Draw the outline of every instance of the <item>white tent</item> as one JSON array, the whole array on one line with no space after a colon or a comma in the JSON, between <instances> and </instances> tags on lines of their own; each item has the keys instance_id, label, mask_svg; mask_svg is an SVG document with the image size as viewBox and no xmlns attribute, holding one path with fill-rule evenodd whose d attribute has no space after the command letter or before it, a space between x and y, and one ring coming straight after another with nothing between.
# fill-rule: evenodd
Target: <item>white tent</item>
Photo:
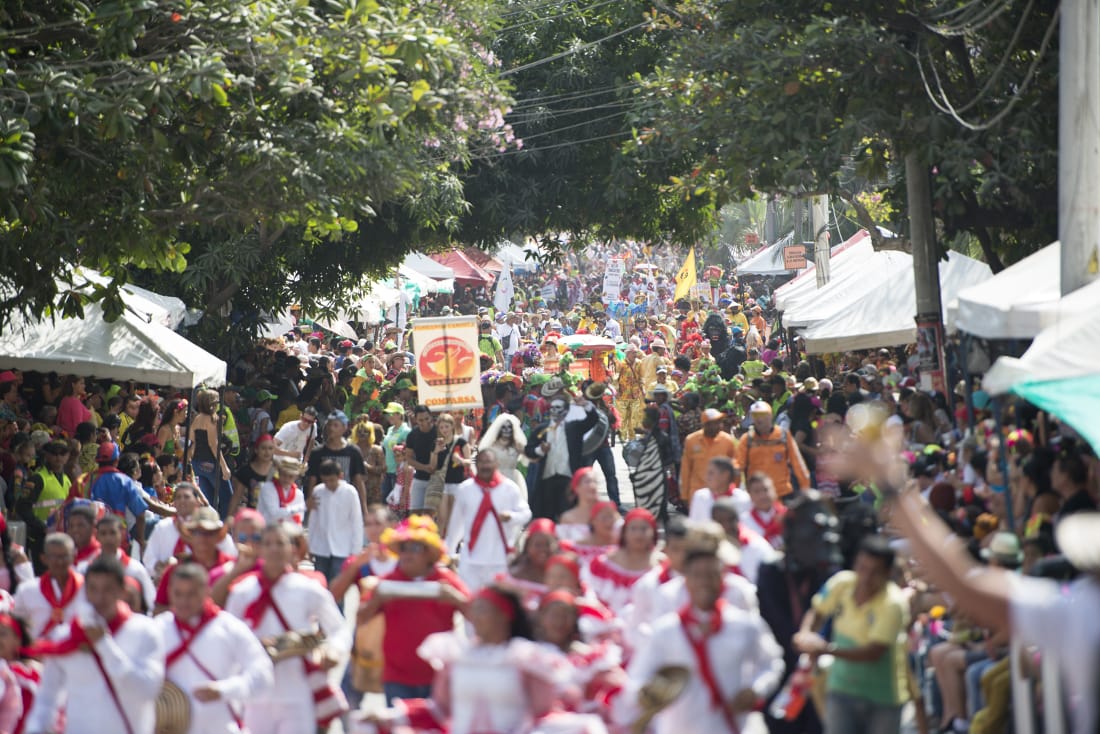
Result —
<instances>
[{"instance_id":1,"label":"white tent","mask_svg":"<svg viewBox=\"0 0 1100 734\"><path fill-rule=\"evenodd\" d=\"M496 258L502 262L510 262L514 272L532 273L537 271L540 266L536 258L537 250L531 246L522 247L510 241L504 241L497 251Z\"/></svg>"},{"instance_id":2,"label":"white tent","mask_svg":"<svg viewBox=\"0 0 1100 734\"><path fill-rule=\"evenodd\" d=\"M866 230L861 230L844 242L832 249L830 260L830 281L842 278L863 278L862 272L854 269L854 265L869 258L874 252L871 239ZM811 263L808 268L799 274L793 279L776 290L774 296L776 308L781 311L792 309L813 299L818 292L816 281L816 267Z\"/></svg>"},{"instance_id":3,"label":"white tent","mask_svg":"<svg viewBox=\"0 0 1100 734\"><path fill-rule=\"evenodd\" d=\"M126 284L120 288L123 301L130 310L148 322L158 323L171 329L177 328L184 321L187 311L186 304L179 298L163 295L132 284ZM88 281L100 285L107 285L111 280L94 269L80 268L76 273Z\"/></svg>"},{"instance_id":4,"label":"white tent","mask_svg":"<svg viewBox=\"0 0 1100 734\"><path fill-rule=\"evenodd\" d=\"M784 267L783 248L793 243L793 232L786 237L773 244L764 246L755 251L737 265L736 270L739 275L784 275L795 271Z\"/></svg>"},{"instance_id":5,"label":"white tent","mask_svg":"<svg viewBox=\"0 0 1100 734\"><path fill-rule=\"evenodd\" d=\"M226 363L203 350L172 330L157 323L150 323L128 311L112 323L105 322L101 308L95 304L85 307L85 316L79 319L33 320L16 319L0 336L0 364L17 369L86 375L117 380L130 380L174 387L191 387L201 384L217 387L225 383Z\"/></svg>"},{"instance_id":6,"label":"white tent","mask_svg":"<svg viewBox=\"0 0 1100 734\"><path fill-rule=\"evenodd\" d=\"M905 253L893 252L878 252L875 257L890 255L899 265L884 278L873 277L871 285L835 308L828 319L815 322L802 332L808 353L833 352L881 347L912 343L916 341L916 292L911 256ZM953 251L948 253L948 259L939 263L942 303L948 303L964 288L989 279L993 275L988 265Z\"/></svg>"},{"instance_id":7,"label":"white tent","mask_svg":"<svg viewBox=\"0 0 1100 734\"><path fill-rule=\"evenodd\" d=\"M1054 304L1048 305L1042 313L1053 322L1036 336L1030 348L1020 358L1000 357L982 379L983 389L994 394L1004 393L1019 383L1033 380L1050 381L1100 375L1100 321L1095 315L1100 307L1100 281L1096 281L1069 294Z\"/></svg>"},{"instance_id":8,"label":"white tent","mask_svg":"<svg viewBox=\"0 0 1100 734\"><path fill-rule=\"evenodd\" d=\"M414 252L407 255L402 264L403 267L435 280L446 280L455 278L455 274L453 269L439 263L423 254Z\"/></svg>"},{"instance_id":9,"label":"white tent","mask_svg":"<svg viewBox=\"0 0 1100 734\"><path fill-rule=\"evenodd\" d=\"M1061 297L1060 286L1060 242L1055 242L1007 268L983 283L967 288L960 292L956 303L949 304L946 314L947 325L982 338L993 339L1031 339L1051 323Z\"/></svg>"},{"instance_id":10,"label":"white tent","mask_svg":"<svg viewBox=\"0 0 1100 734\"><path fill-rule=\"evenodd\" d=\"M865 259L851 262L845 267L834 267L829 281L823 288L810 290L794 303L788 302L782 318L783 325L792 328L804 328L816 323L834 319L844 314L853 303L868 293L881 288L886 281L898 273L912 270L912 260L910 255L896 251L871 252Z\"/></svg>"},{"instance_id":11,"label":"white tent","mask_svg":"<svg viewBox=\"0 0 1100 734\"><path fill-rule=\"evenodd\" d=\"M454 293L454 277L438 280L430 277L406 265L399 266L398 272L403 281L402 285L412 283L419 289L420 293Z\"/></svg>"}]
</instances>

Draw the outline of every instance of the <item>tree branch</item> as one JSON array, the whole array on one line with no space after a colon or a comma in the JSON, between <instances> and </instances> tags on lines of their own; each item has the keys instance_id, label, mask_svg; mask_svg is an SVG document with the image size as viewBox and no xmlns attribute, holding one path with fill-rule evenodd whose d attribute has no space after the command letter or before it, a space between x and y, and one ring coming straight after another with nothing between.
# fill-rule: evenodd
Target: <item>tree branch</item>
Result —
<instances>
[{"instance_id":1,"label":"tree branch","mask_svg":"<svg viewBox=\"0 0 1100 734\"><path fill-rule=\"evenodd\" d=\"M892 251L911 252L911 243L904 237L888 237L883 234L865 206L850 192L842 189L837 191L837 195L855 209L857 220L866 230L871 238L874 251Z\"/></svg>"}]
</instances>

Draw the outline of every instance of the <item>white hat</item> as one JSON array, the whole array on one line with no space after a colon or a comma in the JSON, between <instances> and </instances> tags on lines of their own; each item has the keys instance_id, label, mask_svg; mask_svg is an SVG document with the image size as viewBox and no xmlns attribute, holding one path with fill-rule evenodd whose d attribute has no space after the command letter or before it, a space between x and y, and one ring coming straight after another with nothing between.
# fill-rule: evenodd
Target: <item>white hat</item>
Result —
<instances>
[{"instance_id":1,"label":"white hat","mask_svg":"<svg viewBox=\"0 0 1100 734\"><path fill-rule=\"evenodd\" d=\"M755 401L750 407L750 414L765 414L772 415L772 407L767 403L763 401Z\"/></svg>"},{"instance_id":2,"label":"white hat","mask_svg":"<svg viewBox=\"0 0 1100 734\"><path fill-rule=\"evenodd\" d=\"M1100 512L1081 512L1066 517L1060 521L1056 527L1055 534L1058 547L1074 567L1080 572L1094 572L1100 570L1100 544L1095 541L1100 532Z\"/></svg>"}]
</instances>

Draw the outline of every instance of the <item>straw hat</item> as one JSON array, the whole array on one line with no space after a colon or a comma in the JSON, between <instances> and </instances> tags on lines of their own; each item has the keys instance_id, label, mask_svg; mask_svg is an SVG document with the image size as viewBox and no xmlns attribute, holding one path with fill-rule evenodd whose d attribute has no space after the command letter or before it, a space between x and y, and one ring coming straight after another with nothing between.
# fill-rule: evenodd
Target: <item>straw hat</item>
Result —
<instances>
[{"instance_id":1,"label":"straw hat","mask_svg":"<svg viewBox=\"0 0 1100 734\"><path fill-rule=\"evenodd\" d=\"M175 684L169 681L165 680L157 697L155 711L156 726L155 731L159 734L185 734L189 731L191 714L190 707L190 700L185 692Z\"/></svg>"}]
</instances>

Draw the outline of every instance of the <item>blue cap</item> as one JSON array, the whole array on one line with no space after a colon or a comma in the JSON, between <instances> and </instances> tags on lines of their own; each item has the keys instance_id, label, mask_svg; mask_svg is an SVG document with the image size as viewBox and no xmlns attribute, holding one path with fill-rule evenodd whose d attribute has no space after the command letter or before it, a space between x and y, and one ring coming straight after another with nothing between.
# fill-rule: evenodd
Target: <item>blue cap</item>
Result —
<instances>
[{"instance_id":1,"label":"blue cap","mask_svg":"<svg viewBox=\"0 0 1100 734\"><path fill-rule=\"evenodd\" d=\"M737 326L736 326L731 329L731 333L733 336L737 336L741 335L743 331L741 327Z\"/></svg>"},{"instance_id":2,"label":"blue cap","mask_svg":"<svg viewBox=\"0 0 1100 734\"><path fill-rule=\"evenodd\" d=\"M349 419L343 411L339 410L335 410L328 416L328 420L331 421L335 420L341 423L346 427L349 423Z\"/></svg>"}]
</instances>

